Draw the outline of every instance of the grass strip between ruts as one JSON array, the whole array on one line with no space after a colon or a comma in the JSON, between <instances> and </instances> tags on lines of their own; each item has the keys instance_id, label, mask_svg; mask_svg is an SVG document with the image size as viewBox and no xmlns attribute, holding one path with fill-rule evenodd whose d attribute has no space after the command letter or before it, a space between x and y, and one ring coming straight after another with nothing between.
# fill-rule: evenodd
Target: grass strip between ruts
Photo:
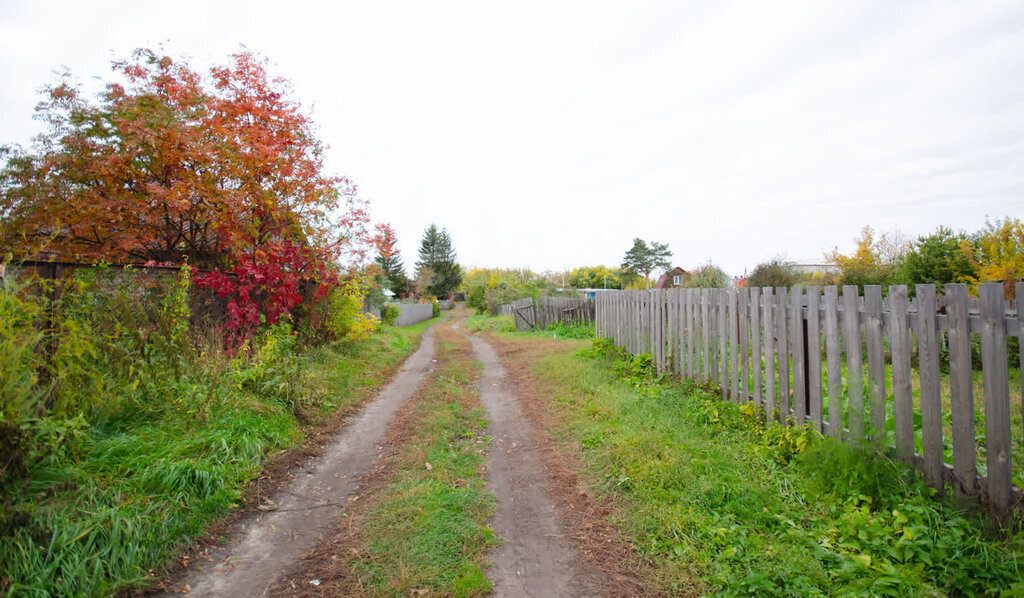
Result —
<instances>
[{"instance_id":1,"label":"grass strip between ruts","mask_svg":"<svg viewBox=\"0 0 1024 598\"><path fill-rule=\"evenodd\" d=\"M436 330L437 366L421 389L411 416L416 428L413 437L399 454L395 477L377 498L364 526L363 544L352 564L359 595L378 596L415 595L415 591L424 590L430 595L477 596L488 592L490 585L482 570L486 551L497 543L486 522L493 513L494 501L484 482L485 450L489 443L483 435L486 423L475 384L479 379L481 366L473 357L468 339L454 330L449 322Z\"/></svg>"}]
</instances>

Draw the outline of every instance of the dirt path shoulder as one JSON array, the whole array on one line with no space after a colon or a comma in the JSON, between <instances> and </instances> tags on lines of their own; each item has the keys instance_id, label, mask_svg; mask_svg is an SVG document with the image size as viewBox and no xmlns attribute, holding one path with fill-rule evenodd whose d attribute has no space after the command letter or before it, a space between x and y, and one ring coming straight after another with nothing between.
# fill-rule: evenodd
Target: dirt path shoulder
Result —
<instances>
[{"instance_id":1,"label":"dirt path shoulder","mask_svg":"<svg viewBox=\"0 0 1024 598\"><path fill-rule=\"evenodd\" d=\"M530 338L515 338L486 334L485 338L495 350L505 370L504 383L517 398L523 417L532 428L534 441L538 449L534 452L549 483L548 489L559 521L566 533L561 546L571 549L580 557L576 570L588 576L589 588L598 588L603 596L662 596L660 592L650 588L648 582L652 575L649 564L639 557L635 547L610 523L618 508L609 497L596 495L590 487L596 481L583 478L584 465L579 455L580 447L555 440L553 432L561 426L553 397L567 390L552 388L532 373L533 366L550 354L577 350L586 343Z\"/></svg>"},{"instance_id":2,"label":"dirt path shoulder","mask_svg":"<svg viewBox=\"0 0 1024 598\"><path fill-rule=\"evenodd\" d=\"M394 379L341 430L322 457L310 462L304 474L300 473L293 484L280 490L265 506L266 510L255 517L237 522L229 536L228 545L213 555L210 564L195 563L178 586L191 596L246 597L261 596L287 566L301 554L314 546L324 531L328 529L342 513L363 475L372 469L378 457L380 443L393 416L412 395L432 366L434 347L432 328L423 333L419 349L408 358Z\"/></svg>"},{"instance_id":3,"label":"dirt path shoulder","mask_svg":"<svg viewBox=\"0 0 1024 598\"><path fill-rule=\"evenodd\" d=\"M494 441L488 458L487 481L496 498L496 512L492 522L495 533L505 542L491 554L492 565L487 572L493 583L495 595L513 597L596 596L602 594L600 575L585 570L577 550L559 519L555 503L547 491L553 482L545 469L540 445L533 432L530 420L524 414L515 387L510 384L496 351L483 338L472 336L474 354L483 365L483 376L480 383L481 401L487 412L489 434Z\"/></svg>"}]
</instances>

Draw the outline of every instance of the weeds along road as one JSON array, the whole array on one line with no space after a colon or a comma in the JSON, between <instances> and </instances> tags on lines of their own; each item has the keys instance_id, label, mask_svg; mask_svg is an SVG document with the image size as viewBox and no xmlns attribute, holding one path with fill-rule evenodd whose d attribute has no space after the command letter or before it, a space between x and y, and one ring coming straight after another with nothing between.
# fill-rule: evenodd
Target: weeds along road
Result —
<instances>
[{"instance_id":1,"label":"weeds along road","mask_svg":"<svg viewBox=\"0 0 1024 598\"><path fill-rule=\"evenodd\" d=\"M238 524L229 543L203 567L194 566L175 586L194 596L262 596L409 595L466 593L513 597L600 596L601 577L584 564L571 537L567 535L549 491L551 484L532 425L496 351L483 338L465 333L460 313L426 331L418 351L410 356L396 378L339 433L325 453L271 500L275 509ZM420 497L421 503L408 504L409 497Z\"/></svg>"},{"instance_id":2,"label":"weeds along road","mask_svg":"<svg viewBox=\"0 0 1024 598\"><path fill-rule=\"evenodd\" d=\"M324 530L328 529L342 513L362 476L372 468L378 457L378 446L393 416L413 394L426 374L431 370L434 352L433 327L424 332L419 349L409 357L393 380L344 427L322 457L310 463L305 473L298 476L296 482L284 489L268 503L273 509L241 523L232 533L227 547L212 555L213 560L200 567L198 563L186 572L182 583L176 585L187 590L187 594L199 597L260 597L283 570L297 557L314 546Z\"/></svg>"}]
</instances>

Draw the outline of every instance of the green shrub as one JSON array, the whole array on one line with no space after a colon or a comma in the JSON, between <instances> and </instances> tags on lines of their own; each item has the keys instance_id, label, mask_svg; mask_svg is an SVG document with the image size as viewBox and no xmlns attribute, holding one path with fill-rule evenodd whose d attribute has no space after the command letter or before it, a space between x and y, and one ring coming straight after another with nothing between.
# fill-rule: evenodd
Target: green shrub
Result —
<instances>
[{"instance_id":1,"label":"green shrub","mask_svg":"<svg viewBox=\"0 0 1024 598\"><path fill-rule=\"evenodd\" d=\"M483 285L477 285L470 288L466 302L467 307L474 309L478 315L485 315L488 311L487 302L485 289Z\"/></svg>"},{"instance_id":2,"label":"green shrub","mask_svg":"<svg viewBox=\"0 0 1024 598\"><path fill-rule=\"evenodd\" d=\"M383 306L381 310L381 317L382 323L389 326L394 324L401 312L397 306L389 303Z\"/></svg>"}]
</instances>

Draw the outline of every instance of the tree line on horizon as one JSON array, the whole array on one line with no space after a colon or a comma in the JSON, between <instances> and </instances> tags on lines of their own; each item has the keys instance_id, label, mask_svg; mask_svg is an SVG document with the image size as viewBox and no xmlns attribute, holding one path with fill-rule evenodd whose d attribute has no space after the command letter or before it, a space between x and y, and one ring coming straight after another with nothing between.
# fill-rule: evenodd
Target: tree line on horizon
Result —
<instances>
[{"instance_id":1,"label":"tree line on horizon","mask_svg":"<svg viewBox=\"0 0 1024 598\"><path fill-rule=\"evenodd\" d=\"M941 226L934 231L911 240L897 232L878 232L866 225L857 237L854 251L847 255L835 249L822 256L832 270L814 273L801 272L794 263L780 255L757 264L741 284L748 287L855 285L909 285L912 293L914 284L936 284L940 293L947 283L966 283L972 291L981 282L1004 282L1007 298L1015 298L1014 283L1024 279L1024 223L1018 218L1008 217L987 222L980 230L968 233ZM582 266L560 273L536 273L529 270L492 268L478 268L467 272L464 287L477 309L518 298L558 293L560 289L642 289L651 287L653 273L670 271L672 254L667 245L635 238L620 267ZM709 262L688 271L681 286L685 288L723 288L732 285L732 279L717 265Z\"/></svg>"}]
</instances>

